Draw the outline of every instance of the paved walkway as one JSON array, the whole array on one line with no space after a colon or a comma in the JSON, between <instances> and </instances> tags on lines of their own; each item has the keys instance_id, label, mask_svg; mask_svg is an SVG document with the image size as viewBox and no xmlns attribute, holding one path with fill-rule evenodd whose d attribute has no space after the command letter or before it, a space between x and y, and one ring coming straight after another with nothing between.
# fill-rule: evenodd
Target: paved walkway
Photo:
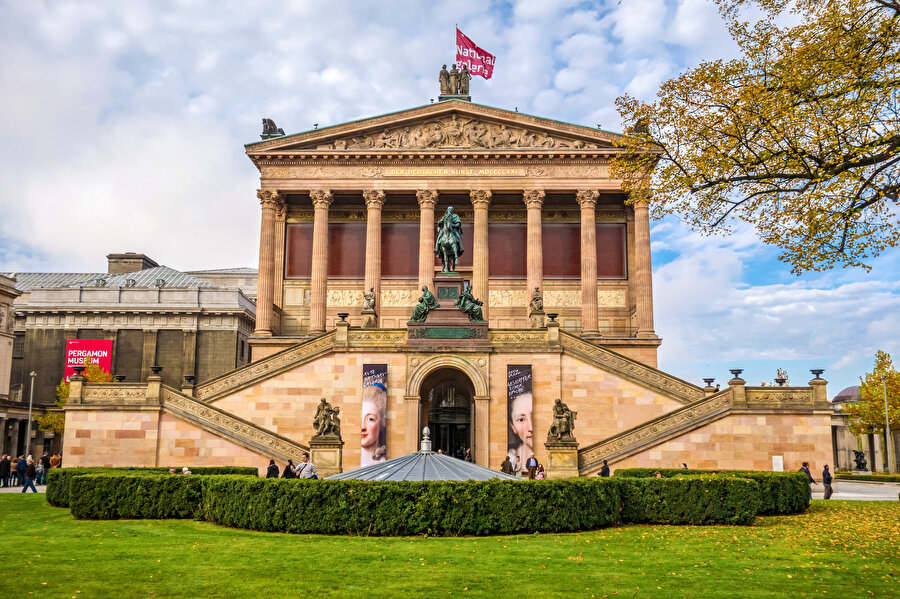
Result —
<instances>
[{"instance_id":1,"label":"paved walkway","mask_svg":"<svg viewBox=\"0 0 900 599\"><path fill-rule=\"evenodd\" d=\"M6 488L0 487L0 493L21 493L23 487L19 486L14 487L8 487ZM45 485L35 485L38 493L43 493L47 490ZM33 494L32 490L29 487L28 492L29 494Z\"/></svg>"},{"instance_id":2,"label":"paved walkway","mask_svg":"<svg viewBox=\"0 0 900 599\"><path fill-rule=\"evenodd\" d=\"M830 499L835 500L886 500L897 501L900 490L900 483L888 483L861 481L835 480L832 485L834 493ZM824 491L822 483L813 486L813 499L823 499Z\"/></svg>"}]
</instances>

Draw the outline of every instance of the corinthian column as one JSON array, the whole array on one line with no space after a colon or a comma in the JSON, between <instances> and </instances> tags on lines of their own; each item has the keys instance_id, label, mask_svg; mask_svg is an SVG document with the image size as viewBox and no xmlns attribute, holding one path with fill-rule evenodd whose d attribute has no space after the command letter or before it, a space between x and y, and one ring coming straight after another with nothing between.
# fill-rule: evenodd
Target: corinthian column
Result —
<instances>
[{"instance_id":1,"label":"corinthian column","mask_svg":"<svg viewBox=\"0 0 900 599\"><path fill-rule=\"evenodd\" d=\"M272 324L275 276L275 219L277 210L283 205L283 201L278 192L274 190L262 189L257 192L261 207L261 226L257 294L257 306L255 336L272 336Z\"/></svg>"},{"instance_id":2,"label":"corinthian column","mask_svg":"<svg viewBox=\"0 0 900 599\"><path fill-rule=\"evenodd\" d=\"M576 199L581 208L581 280L582 302L582 336L599 335L598 324L597 293L596 236L595 207L599 192L595 190L577 190Z\"/></svg>"},{"instance_id":3,"label":"corinthian column","mask_svg":"<svg viewBox=\"0 0 900 599\"><path fill-rule=\"evenodd\" d=\"M530 307L530 298L535 288L540 288L543 292L542 247L542 227L541 210L546 193L542 190L531 190L523 192L523 200L527 208L527 280L526 307Z\"/></svg>"},{"instance_id":4,"label":"corinthian column","mask_svg":"<svg viewBox=\"0 0 900 599\"><path fill-rule=\"evenodd\" d=\"M377 190L363 191L363 195L367 208L366 249L365 277L364 290L374 289L377 309L380 313L381 281L381 231L382 209L385 199L385 191Z\"/></svg>"},{"instance_id":5,"label":"corinthian column","mask_svg":"<svg viewBox=\"0 0 900 599\"><path fill-rule=\"evenodd\" d=\"M418 284L419 288L424 285L433 291L434 287L433 279L434 271L434 235L435 231L434 220L434 209L438 200L438 192L434 190L417 190L416 195L420 210L419 264L418 275Z\"/></svg>"},{"instance_id":6,"label":"corinthian column","mask_svg":"<svg viewBox=\"0 0 900 599\"><path fill-rule=\"evenodd\" d=\"M474 208L474 234L472 287L474 296L483 301L482 312L485 320L489 320L489 257L488 234L488 209L493 193L489 190L472 190L469 195Z\"/></svg>"},{"instance_id":7,"label":"corinthian column","mask_svg":"<svg viewBox=\"0 0 900 599\"><path fill-rule=\"evenodd\" d=\"M636 203L633 205L635 218L634 227L635 234L634 245L635 250L634 285L632 289L635 297L637 337L655 337L653 318L653 310L652 289L649 211L647 203Z\"/></svg>"},{"instance_id":8,"label":"corinthian column","mask_svg":"<svg viewBox=\"0 0 900 599\"><path fill-rule=\"evenodd\" d=\"M325 327L328 263L328 213L329 207L333 200L333 193L329 190L312 190L310 194L314 209L311 281L310 320L310 333L315 334L324 333Z\"/></svg>"}]
</instances>

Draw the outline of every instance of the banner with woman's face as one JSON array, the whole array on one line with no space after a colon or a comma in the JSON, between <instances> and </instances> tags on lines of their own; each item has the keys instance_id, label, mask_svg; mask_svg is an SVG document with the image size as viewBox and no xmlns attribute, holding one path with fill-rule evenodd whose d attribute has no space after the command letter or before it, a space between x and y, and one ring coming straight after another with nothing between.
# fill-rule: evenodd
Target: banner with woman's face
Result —
<instances>
[{"instance_id":1,"label":"banner with woman's face","mask_svg":"<svg viewBox=\"0 0 900 599\"><path fill-rule=\"evenodd\" d=\"M386 460L386 423L387 385L387 364L376 364L363 366L362 420L361 433L361 467Z\"/></svg>"},{"instance_id":2,"label":"banner with woman's face","mask_svg":"<svg viewBox=\"0 0 900 599\"><path fill-rule=\"evenodd\" d=\"M525 461L533 451L532 410L533 401L532 396L532 365L507 365L507 400L508 422L508 448L507 452L514 465L517 455L520 459L520 464L524 465Z\"/></svg>"}]
</instances>

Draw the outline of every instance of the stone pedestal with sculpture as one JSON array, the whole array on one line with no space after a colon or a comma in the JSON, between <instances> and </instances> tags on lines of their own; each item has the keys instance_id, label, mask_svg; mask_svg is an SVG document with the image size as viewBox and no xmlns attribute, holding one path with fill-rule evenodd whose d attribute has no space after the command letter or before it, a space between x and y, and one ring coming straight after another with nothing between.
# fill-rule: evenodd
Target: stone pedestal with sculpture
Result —
<instances>
[{"instance_id":1,"label":"stone pedestal with sculpture","mask_svg":"<svg viewBox=\"0 0 900 599\"><path fill-rule=\"evenodd\" d=\"M570 410L568 406L559 399L555 399L553 410L552 423L545 444L547 451L547 479L556 479L576 477L579 475L578 458L578 443L574 436L574 423L577 416L577 412Z\"/></svg>"},{"instance_id":2,"label":"stone pedestal with sculpture","mask_svg":"<svg viewBox=\"0 0 900 599\"><path fill-rule=\"evenodd\" d=\"M344 444L341 437L340 407L333 407L323 396L317 408L313 423L316 433L310 440L310 446L311 460L318 472L320 479L342 472L342 448Z\"/></svg>"}]
</instances>

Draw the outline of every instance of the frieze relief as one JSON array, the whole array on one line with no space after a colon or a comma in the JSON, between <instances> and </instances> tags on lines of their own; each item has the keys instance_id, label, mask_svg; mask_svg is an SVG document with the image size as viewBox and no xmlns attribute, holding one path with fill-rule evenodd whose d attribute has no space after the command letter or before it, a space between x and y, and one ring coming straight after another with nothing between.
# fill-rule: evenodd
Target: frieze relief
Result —
<instances>
[{"instance_id":1,"label":"frieze relief","mask_svg":"<svg viewBox=\"0 0 900 599\"><path fill-rule=\"evenodd\" d=\"M434 119L410 126L390 127L375 133L338 139L329 143L316 145L316 149L344 150L399 149L481 148L488 149L597 149L599 144L578 139L549 135L541 131L492 123L476 118L453 114L446 117Z\"/></svg>"},{"instance_id":2,"label":"frieze relief","mask_svg":"<svg viewBox=\"0 0 900 599\"><path fill-rule=\"evenodd\" d=\"M547 340L547 335L545 331L489 331L489 339L492 345L539 345L546 344Z\"/></svg>"},{"instance_id":3,"label":"frieze relief","mask_svg":"<svg viewBox=\"0 0 900 599\"><path fill-rule=\"evenodd\" d=\"M351 290L345 289L327 289L326 302L327 307L359 307L363 304L362 289L355 289Z\"/></svg>"},{"instance_id":4,"label":"frieze relief","mask_svg":"<svg viewBox=\"0 0 900 599\"><path fill-rule=\"evenodd\" d=\"M610 178L610 168L607 164L527 165L516 162L500 164L482 162L463 162L442 160L420 164L423 160L417 160L413 166L408 161L392 166L361 166L357 164L342 166L322 166L311 164L288 165L284 164L268 164L264 163L260 165L261 179L321 179L325 180L390 178L416 176L421 177L437 176L442 177L459 177L512 176L536 179L545 178L573 178L606 179Z\"/></svg>"},{"instance_id":5,"label":"frieze relief","mask_svg":"<svg viewBox=\"0 0 900 599\"><path fill-rule=\"evenodd\" d=\"M798 406L808 407L814 403L814 397L811 390L780 389L778 388L767 388L763 389L747 389L746 394L747 402L750 407L781 407L788 408Z\"/></svg>"},{"instance_id":6,"label":"frieze relief","mask_svg":"<svg viewBox=\"0 0 900 599\"><path fill-rule=\"evenodd\" d=\"M630 432L596 444L579 451L578 459L580 468L589 468L597 464L603 459L618 456L692 425L698 425L708 418L719 414L732 407L732 393L723 392L681 408L663 417Z\"/></svg>"},{"instance_id":7,"label":"frieze relief","mask_svg":"<svg viewBox=\"0 0 900 599\"><path fill-rule=\"evenodd\" d=\"M622 289L598 289L597 294L598 299L597 302L599 307L627 307L626 296L626 290Z\"/></svg>"},{"instance_id":8,"label":"frieze relief","mask_svg":"<svg viewBox=\"0 0 900 599\"><path fill-rule=\"evenodd\" d=\"M381 291L381 307L413 307L417 302L422 290L412 289L398 289L384 290Z\"/></svg>"},{"instance_id":9,"label":"frieze relief","mask_svg":"<svg viewBox=\"0 0 900 599\"><path fill-rule=\"evenodd\" d=\"M86 384L83 389L82 399L82 403L91 404L133 403L146 401L146 385L138 385L128 386L116 383L117 384L104 384L94 385Z\"/></svg>"},{"instance_id":10,"label":"frieze relief","mask_svg":"<svg viewBox=\"0 0 900 599\"><path fill-rule=\"evenodd\" d=\"M545 290L544 297L545 310L548 308L566 308L564 307L580 308L582 304L581 299L581 290Z\"/></svg>"},{"instance_id":11,"label":"frieze relief","mask_svg":"<svg viewBox=\"0 0 900 599\"><path fill-rule=\"evenodd\" d=\"M523 290L517 290L502 289L498 290L489 290L489 306L496 307L523 307L527 305L526 292Z\"/></svg>"},{"instance_id":12,"label":"frieze relief","mask_svg":"<svg viewBox=\"0 0 900 599\"><path fill-rule=\"evenodd\" d=\"M406 340L406 330L375 330L371 331L363 330L349 330L349 342L352 347L359 346L367 347L380 346L397 346L404 345Z\"/></svg>"}]
</instances>

